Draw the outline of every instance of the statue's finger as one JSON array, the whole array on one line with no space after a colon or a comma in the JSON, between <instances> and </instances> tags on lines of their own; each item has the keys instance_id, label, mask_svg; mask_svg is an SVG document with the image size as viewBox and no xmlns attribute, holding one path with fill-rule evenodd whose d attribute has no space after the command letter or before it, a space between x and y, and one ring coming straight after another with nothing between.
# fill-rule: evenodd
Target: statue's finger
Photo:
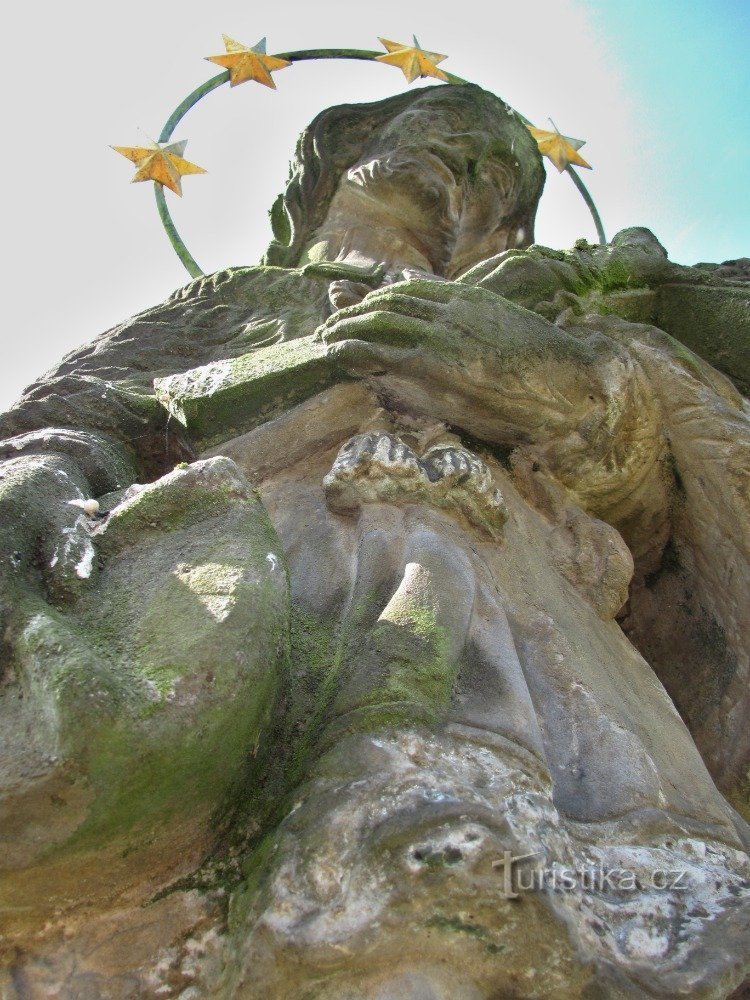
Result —
<instances>
[{"instance_id":1,"label":"statue's finger","mask_svg":"<svg viewBox=\"0 0 750 1000\"><path fill-rule=\"evenodd\" d=\"M393 291L389 288L367 295L362 301L342 309L331 315L324 323L324 327L335 325L337 322L357 316L365 316L375 313L392 313L397 316L421 318L433 323L438 319L439 305L405 294Z\"/></svg>"},{"instance_id":2,"label":"statue's finger","mask_svg":"<svg viewBox=\"0 0 750 1000\"><path fill-rule=\"evenodd\" d=\"M394 312L399 315L421 318L433 323L437 321L441 312L441 304L417 297L407 293L389 288L377 293L370 293L360 305L371 310Z\"/></svg>"},{"instance_id":3,"label":"statue's finger","mask_svg":"<svg viewBox=\"0 0 750 1000\"><path fill-rule=\"evenodd\" d=\"M327 344L345 340L365 340L405 348L415 347L435 339L434 325L427 320L411 316L396 314L383 310L372 310L362 314L347 315L333 323L327 322L318 328L318 336Z\"/></svg>"},{"instance_id":4,"label":"statue's finger","mask_svg":"<svg viewBox=\"0 0 750 1000\"><path fill-rule=\"evenodd\" d=\"M446 304L457 299L473 300L487 297L486 290L467 285L465 286L443 280L434 280L427 278L411 278L376 290L367 296L370 301L377 296L394 292L414 298L439 304Z\"/></svg>"}]
</instances>

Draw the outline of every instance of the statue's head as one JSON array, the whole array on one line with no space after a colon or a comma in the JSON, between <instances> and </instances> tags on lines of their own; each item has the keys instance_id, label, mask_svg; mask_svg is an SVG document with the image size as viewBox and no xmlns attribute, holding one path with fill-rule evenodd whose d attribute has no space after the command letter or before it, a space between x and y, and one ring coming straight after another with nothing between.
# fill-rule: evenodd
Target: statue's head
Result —
<instances>
[{"instance_id":1,"label":"statue's head","mask_svg":"<svg viewBox=\"0 0 750 1000\"><path fill-rule=\"evenodd\" d=\"M321 113L300 138L287 187L271 211L275 239L265 256L268 263L292 266L320 259L386 263L393 273L412 268L453 278L477 262L509 248L528 246L533 240L534 219L544 183L544 170L534 141L517 115L501 99L472 85L425 88L372 104L337 106Z\"/></svg>"}]
</instances>

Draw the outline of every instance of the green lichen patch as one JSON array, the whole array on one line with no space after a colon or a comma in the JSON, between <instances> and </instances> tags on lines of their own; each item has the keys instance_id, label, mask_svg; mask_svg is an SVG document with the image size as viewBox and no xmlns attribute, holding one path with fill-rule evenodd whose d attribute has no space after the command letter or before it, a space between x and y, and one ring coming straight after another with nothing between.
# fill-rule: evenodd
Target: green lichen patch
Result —
<instances>
[{"instance_id":1,"label":"green lichen patch","mask_svg":"<svg viewBox=\"0 0 750 1000\"><path fill-rule=\"evenodd\" d=\"M629 322L645 324L653 324L656 319L656 310L657 294L653 289L645 288L619 288L606 292L593 292L581 299L577 300L574 306L575 311L581 313L598 313L604 315L616 315Z\"/></svg>"},{"instance_id":2,"label":"green lichen patch","mask_svg":"<svg viewBox=\"0 0 750 1000\"><path fill-rule=\"evenodd\" d=\"M109 557L132 545L136 539L150 536L177 527L187 527L213 517L225 516L237 501L249 501L261 521L268 522L261 504L235 466L229 459L220 457L190 465L182 464L155 482L137 489L125 500L120 496L107 521L96 534L97 549L103 557Z\"/></svg>"},{"instance_id":3,"label":"green lichen patch","mask_svg":"<svg viewBox=\"0 0 750 1000\"><path fill-rule=\"evenodd\" d=\"M206 447L232 434L245 431L327 387L333 381L333 369L325 347L313 337L304 337L296 340L275 344L235 358L217 362L176 375L154 381L157 397L174 418L186 427L192 438L202 447Z\"/></svg>"},{"instance_id":4,"label":"green lichen patch","mask_svg":"<svg viewBox=\"0 0 750 1000\"><path fill-rule=\"evenodd\" d=\"M146 830L160 830L175 817L209 816L242 777L248 759L257 756L264 733L270 729L288 670L288 578L279 541L263 507L233 463L220 457L177 470L139 491L115 509L98 533L100 567L97 591L84 593L65 613L28 601L18 611L27 624L16 645L19 678L49 730L49 746L86 779L93 796L89 816L68 846L93 845L105 837L146 837Z\"/></svg>"},{"instance_id":5,"label":"green lichen patch","mask_svg":"<svg viewBox=\"0 0 750 1000\"><path fill-rule=\"evenodd\" d=\"M498 955L507 950L507 944L500 940L500 935L497 930L476 921L457 914L437 914L425 920L425 927L432 929L449 936L455 935L475 940L481 944L482 951L488 955Z\"/></svg>"},{"instance_id":6,"label":"green lichen patch","mask_svg":"<svg viewBox=\"0 0 750 1000\"><path fill-rule=\"evenodd\" d=\"M449 705L455 676L455 667L448 655L448 637L437 623L434 609L410 606L393 620L380 620L367 636L367 648L361 652L357 671L346 683L336 700L333 710L335 717L345 718L347 728L367 729L406 723L433 723L441 717Z\"/></svg>"},{"instance_id":7,"label":"green lichen patch","mask_svg":"<svg viewBox=\"0 0 750 1000\"><path fill-rule=\"evenodd\" d=\"M458 933L463 934L480 939L487 939L490 935L488 929L480 924L465 920L459 916L455 916L436 915L425 921L425 927L434 928L449 933Z\"/></svg>"},{"instance_id":8,"label":"green lichen patch","mask_svg":"<svg viewBox=\"0 0 750 1000\"><path fill-rule=\"evenodd\" d=\"M657 303L657 324L692 351L729 376L744 395L750 394L750 290L734 287L709 287L697 284L673 283L660 286Z\"/></svg>"},{"instance_id":9,"label":"green lichen patch","mask_svg":"<svg viewBox=\"0 0 750 1000\"><path fill-rule=\"evenodd\" d=\"M598 304L617 313L619 303L631 308L635 303L611 294L651 288L683 269L669 263L663 249L648 230L630 229L617 234L608 246L592 245L580 240L570 250L555 250L534 244L524 250L508 251L478 265L461 277L460 282L487 288L525 307L548 315L566 294L586 301L583 311L599 311ZM645 300L638 300L638 310L643 309Z\"/></svg>"},{"instance_id":10,"label":"green lichen patch","mask_svg":"<svg viewBox=\"0 0 750 1000\"><path fill-rule=\"evenodd\" d=\"M448 705L454 676L452 670L447 667L443 653L444 640L440 639L434 642L423 641L418 648L410 641L394 643L391 631L385 643L383 629L372 636L377 651L383 651L384 646L388 647L388 660L382 685L367 696L367 703L381 705L403 702L412 704L429 716L438 716ZM398 650L393 649L394 645L399 646Z\"/></svg>"}]
</instances>

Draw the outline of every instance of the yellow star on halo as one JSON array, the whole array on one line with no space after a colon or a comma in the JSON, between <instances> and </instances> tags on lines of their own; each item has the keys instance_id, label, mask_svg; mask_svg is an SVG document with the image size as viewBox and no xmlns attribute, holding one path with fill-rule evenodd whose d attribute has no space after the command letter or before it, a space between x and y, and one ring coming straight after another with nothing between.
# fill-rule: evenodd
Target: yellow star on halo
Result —
<instances>
[{"instance_id":1,"label":"yellow star on halo","mask_svg":"<svg viewBox=\"0 0 750 1000\"><path fill-rule=\"evenodd\" d=\"M554 131L543 130L527 124L528 129L537 142L540 153L551 160L559 172L563 172L569 164L573 164L590 169L591 165L580 156L577 152L586 142L563 135L555 127Z\"/></svg>"},{"instance_id":2,"label":"yellow star on halo","mask_svg":"<svg viewBox=\"0 0 750 1000\"><path fill-rule=\"evenodd\" d=\"M178 195L182 196L181 175L206 173L205 169L184 159L183 155L187 142L185 140L167 145L151 142L147 146L137 147L112 146L113 149L136 164L138 169L131 182L151 180L168 188Z\"/></svg>"},{"instance_id":3,"label":"yellow star on halo","mask_svg":"<svg viewBox=\"0 0 750 1000\"><path fill-rule=\"evenodd\" d=\"M266 54L266 38L264 37L252 48L245 46L226 35L222 35L227 53L204 58L230 70L230 87L252 79L275 90L276 86L271 76L271 72L285 68L293 64L290 61Z\"/></svg>"},{"instance_id":4,"label":"yellow star on halo","mask_svg":"<svg viewBox=\"0 0 750 1000\"><path fill-rule=\"evenodd\" d=\"M378 39L387 50L387 54L377 56L376 60L401 68L409 84L421 77L434 77L445 81L449 80L444 71L438 69L436 64L445 60L447 56L422 49L415 35L413 37L414 45L410 46L383 38Z\"/></svg>"}]
</instances>

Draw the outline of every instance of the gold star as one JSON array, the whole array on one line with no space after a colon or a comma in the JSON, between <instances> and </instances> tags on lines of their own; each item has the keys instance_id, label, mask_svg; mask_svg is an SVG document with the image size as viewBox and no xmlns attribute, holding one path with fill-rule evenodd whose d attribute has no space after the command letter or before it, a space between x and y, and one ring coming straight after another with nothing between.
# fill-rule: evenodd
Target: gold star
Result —
<instances>
[{"instance_id":1,"label":"gold star","mask_svg":"<svg viewBox=\"0 0 750 1000\"><path fill-rule=\"evenodd\" d=\"M136 164L138 169L131 182L151 180L168 188L181 197L182 191L180 176L184 175L205 173L205 169L184 159L182 155L188 140L166 145L152 142L142 147L132 147L112 146L113 149Z\"/></svg>"},{"instance_id":2,"label":"gold star","mask_svg":"<svg viewBox=\"0 0 750 1000\"><path fill-rule=\"evenodd\" d=\"M275 90L276 86L271 76L271 72L285 68L292 65L290 61L266 54L266 38L261 39L253 48L245 46L226 35L222 35L227 53L205 58L230 70L230 87L252 79Z\"/></svg>"},{"instance_id":3,"label":"gold star","mask_svg":"<svg viewBox=\"0 0 750 1000\"><path fill-rule=\"evenodd\" d=\"M438 69L436 64L444 60L447 56L422 49L415 36L413 36L414 46L409 46L383 38L378 38L387 50L387 54L376 57L376 61L380 61L401 68L409 84L419 77L434 77L445 81L449 79L442 70Z\"/></svg>"},{"instance_id":4,"label":"gold star","mask_svg":"<svg viewBox=\"0 0 750 1000\"><path fill-rule=\"evenodd\" d=\"M569 164L573 164L590 169L591 165L580 156L577 151L584 145L585 141L576 139L562 135L555 126L554 131L549 131L526 125L531 134L536 140L540 152L551 160L559 172L563 172Z\"/></svg>"}]
</instances>

